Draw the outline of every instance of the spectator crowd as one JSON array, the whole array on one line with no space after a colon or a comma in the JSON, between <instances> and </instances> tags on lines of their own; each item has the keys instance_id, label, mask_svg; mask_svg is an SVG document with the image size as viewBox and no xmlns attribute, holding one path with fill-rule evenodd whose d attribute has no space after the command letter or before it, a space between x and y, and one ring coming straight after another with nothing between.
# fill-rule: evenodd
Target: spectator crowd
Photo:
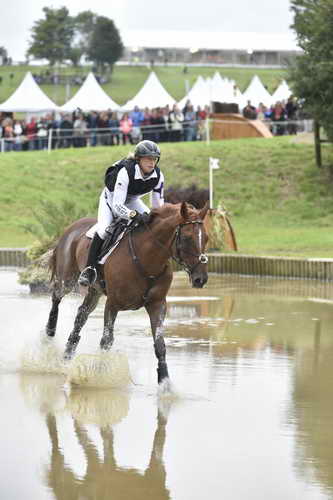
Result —
<instances>
[{"instance_id":1,"label":"spectator crowd","mask_svg":"<svg viewBox=\"0 0 333 500\"><path fill-rule=\"evenodd\" d=\"M172 108L168 106L151 109L140 109L136 106L132 111L121 113L110 110L99 112L93 111L85 113L78 109L72 113L48 114L40 117L32 116L28 119L16 119L12 115L0 113L0 135L2 151L27 151L61 148L95 146L99 145L108 146L123 144L135 144L141 140L148 139L157 142L170 142L206 140L207 129L206 120L210 115L209 106L194 108L189 100L182 110L175 104ZM243 116L249 119L259 119L265 121L274 135L297 134L297 121L300 117L301 109L294 98L290 97L286 103L280 102L269 108L265 107L261 102L257 109L249 100L243 111Z\"/></svg>"}]
</instances>

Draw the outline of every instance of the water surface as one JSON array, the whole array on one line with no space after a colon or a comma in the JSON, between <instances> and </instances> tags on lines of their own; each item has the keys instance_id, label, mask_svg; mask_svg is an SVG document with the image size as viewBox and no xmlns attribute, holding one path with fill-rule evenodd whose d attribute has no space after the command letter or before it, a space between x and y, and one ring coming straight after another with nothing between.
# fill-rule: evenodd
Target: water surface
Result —
<instances>
[{"instance_id":1,"label":"water surface","mask_svg":"<svg viewBox=\"0 0 333 500\"><path fill-rule=\"evenodd\" d=\"M239 277L210 276L209 285L203 290L192 290L183 274L177 275L169 295L166 328L167 357L174 393L169 397L159 397L156 381L156 362L153 350L148 318L144 310L119 313L115 330L114 356L121 356L128 361L131 381L123 387L107 389L76 387L69 383L57 364L71 329L76 309L82 300L76 296L66 297L61 305L57 336L51 344L43 342L43 331L50 305L50 297L29 295L28 288L17 284L15 272L2 270L0 274L0 298L2 323L0 334L0 439L1 445L0 500L99 499L149 499L200 500L207 498L273 500L324 500L333 498L333 410L332 395L333 373L333 285L300 280L288 281ZM98 346L102 329L103 300L83 329L78 355L99 355Z\"/></svg>"}]
</instances>

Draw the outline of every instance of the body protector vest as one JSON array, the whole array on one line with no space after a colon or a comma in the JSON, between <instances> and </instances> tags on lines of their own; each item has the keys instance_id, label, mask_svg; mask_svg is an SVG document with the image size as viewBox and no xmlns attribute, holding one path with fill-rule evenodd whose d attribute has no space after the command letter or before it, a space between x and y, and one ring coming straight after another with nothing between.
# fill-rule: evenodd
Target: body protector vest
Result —
<instances>
[{"instance_id":1,"label":"body protector vest","mask_svg":"<svg viewBox=\"0 0 333 500\"><path fill-rule=\"evenodd\" d=\"M136 160L132 159L124 159L117 162L107 169L105 176L105 186L109 189L110 193L114 191L116 180L119 172L122 168L126 168L129 177L128 192L127 190L128 195L136 196L137 195L142 195L152 191L158 184L160 179L160 169L157 167L154 168L155 173L156 171L157 176L147 180L135 179L135 170Z\"/></svg>"}]
</instances>

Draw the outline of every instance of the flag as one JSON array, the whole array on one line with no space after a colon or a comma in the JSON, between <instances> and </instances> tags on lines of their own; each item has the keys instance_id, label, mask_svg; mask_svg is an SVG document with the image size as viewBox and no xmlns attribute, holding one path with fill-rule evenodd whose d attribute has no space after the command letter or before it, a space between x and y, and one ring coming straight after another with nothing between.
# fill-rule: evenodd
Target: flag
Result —
<instances>
[{"instance_id":1,"label":"flag","mask_svg":"<svg viewBox=\"0 0 333 500\"><path fill-rule=\"evenodd\" d=\"M219 159L210 157L209 160L209 165L211 169L217 169L221 168L219 166Z\"/></svg>"}]
</instances>

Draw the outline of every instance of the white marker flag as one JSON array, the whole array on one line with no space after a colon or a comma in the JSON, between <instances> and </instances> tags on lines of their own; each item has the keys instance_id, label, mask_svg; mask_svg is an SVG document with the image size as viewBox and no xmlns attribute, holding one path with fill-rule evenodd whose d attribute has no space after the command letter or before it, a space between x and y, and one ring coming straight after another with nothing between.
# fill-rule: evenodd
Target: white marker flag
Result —
<instances>
[{"instance_id":1,"label":"white marker flag","mask_svg":"<svg viewBox=\"0 0 333 500\"><path fill-rule=\"evenodd\" d=\"M218 169L220 168L219 163L219 159L210 157L209 160L209 164L211 169Z\"/></svg>"}]
</instances>

